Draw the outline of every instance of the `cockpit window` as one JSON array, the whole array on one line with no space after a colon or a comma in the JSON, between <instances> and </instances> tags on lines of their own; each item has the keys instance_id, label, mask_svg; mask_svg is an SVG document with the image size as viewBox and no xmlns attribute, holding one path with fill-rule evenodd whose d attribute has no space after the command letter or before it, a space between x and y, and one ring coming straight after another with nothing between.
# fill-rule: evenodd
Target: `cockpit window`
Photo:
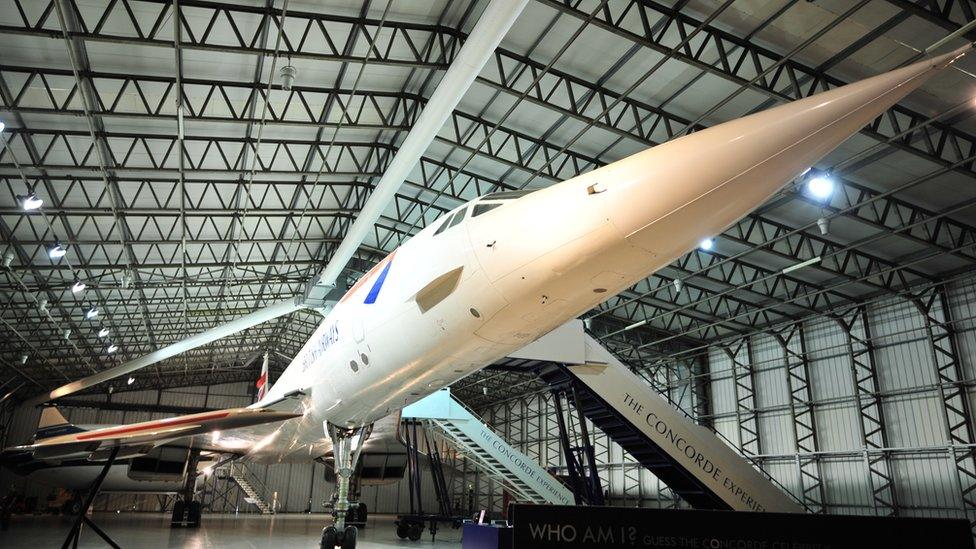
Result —
<instances>
[{"instance_id":1,"label":"cockpit window","mask_svg":"<svg viewBox=\"0 0 976 549\"><path fill-rule=\"evenodd\" d=\"M502 205L502 202L494 202L490 203L479 203L474 206L473 210L472 217L476 217L482 214L492 210Z\"/></svg>"},{"instance_id":2,"label":"cockpit window","mask_svg":"<svg viewBox=\"0 0 976 549\"><path fill-rule=\"evenodd\" d=\"M456 214L454 214L443 221L434 233L435 236L443 232L449 227L451 222Z\"/></svg>"},{"instance_id":3,"label":"cockpit window","mask_svg":"<svg viewBox=\"0 0 976 549\"><path fill-rule=\"evenodd\" d=\"M438 228L434 233L435 236L443 232L447 229L452 227L460 223L464 218L468 208L464 207L451 216L448 217Z\"/></svg>"},{"instance_id":4,"label":"cockpit window","mask_svg":"<svg viewBox=\"0 0 976 549\"><path fill-rule=\"evenodd\" d=\"M439 227L435 230L434 235L440 234L442 232L446 229L449 223L451 215L446 217L438 220L434 223L439 223Z\"/></svg>"},{"instance_id":5,"label":"cockpit window","mask_svg":"<svg viewBox=\"0 0 976 549\"><path fill-rule=\"evenodd\" d=\"M450 222L450 227L458 225L464 218L467 211L467 207L458 212Z\"/></svg>"},{"instance_id":6,"label":"cockpit window","mask_svg":"<svg viewBox=\"0 0 976 549\"><path fill-rule=\"evenodd\" d=\"M490 199L493 200L513 200L522 197L535 191L535 189L522 189L524 190L510 191L503 191L487 194L480 198L484 200Z\"/></svg>"}]
</instances>

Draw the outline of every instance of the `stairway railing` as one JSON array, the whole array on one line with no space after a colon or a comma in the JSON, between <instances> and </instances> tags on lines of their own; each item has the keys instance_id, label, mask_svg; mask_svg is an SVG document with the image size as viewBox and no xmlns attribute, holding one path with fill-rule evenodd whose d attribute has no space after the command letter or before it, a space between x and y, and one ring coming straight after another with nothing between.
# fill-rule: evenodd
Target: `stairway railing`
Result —
<instances>
[{"instance_id":1,"label":"stairway railing","mask_svg":"<svg viewBox=\"0 0 976 549\"><path fill-rule=\"evenodd\" d=\"M253 500L256 507L260 510L262 514L272 514L276 511L271 504L269 504L265 498L267 491L266 483L256 475L242 462L234 462L230 464L230 476L247 495Z\"/></svg>"}]
</instances>

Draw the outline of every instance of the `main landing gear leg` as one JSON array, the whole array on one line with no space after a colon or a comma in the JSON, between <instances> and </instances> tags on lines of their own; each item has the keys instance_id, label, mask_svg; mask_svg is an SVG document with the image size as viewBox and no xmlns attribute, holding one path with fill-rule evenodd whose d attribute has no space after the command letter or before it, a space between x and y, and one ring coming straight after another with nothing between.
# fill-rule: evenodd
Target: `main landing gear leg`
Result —
<instances>
[{"instance_id":1,"label":"main landing gear leg","mask_svg":"<svg viewBox=\"0 0 976 549\"><path fill-rule=\"evenodd\" d=\"M171 522L171 527L180 527L185 526L193 528L200 526L201 518L201 503L193 500L198 474L198 468L200 457L200 449L192 449L188 458L184 480L184 485L174 504Z\"/></svg>"},{"instance_id":2,"label":"main landing gear leg","mask_svg":"<svg viewBox=\"0 0 976 549\"><path fill-rule=\"evenodd\" d=\"M119 549L119 546L103 531L93 522L87 516L88 511L97 495L106 476L111 467L114 463L119 451L119 447L115 447L110 450L109 456L99 475L93 483L78 516L62 546L62 549L66 549L72 546L77 548L80 537L82 525L86 524L106 542L110 546L115 549Z\"/></svg>"},{"instance_id":3,"label":"main landing gear leg","mask_svg":"<svg viewBox=\"0 0 976 549\"><path fill-rule=\"evenodd\" d=\"M327 527L323 530L320 545L321 549L333 549L338 546L342 549L355 549L358 531L355 526L345 524L347 513L349 509L349 491L351 478L355 469L366 436L367 428L363 427L349 429L326 423L326 430L332 440L337 482L337 500L333 509L334 525Z\"/></svg>"}]
</instances>

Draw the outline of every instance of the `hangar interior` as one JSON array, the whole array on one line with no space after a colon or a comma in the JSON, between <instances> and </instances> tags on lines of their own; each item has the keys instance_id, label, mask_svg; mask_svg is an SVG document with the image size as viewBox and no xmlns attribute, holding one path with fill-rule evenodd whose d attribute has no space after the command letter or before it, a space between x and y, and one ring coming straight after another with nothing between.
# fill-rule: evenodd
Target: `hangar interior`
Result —
<instances>
[{"instance_id":1,"label":"hangar interior","mask_svg":"<svg viewBox=\"0 0 976 549\"><path fill-rule=\"evenodd\" d=\"M0 5L0 252L4 257L0 277L0 443L22 444L36 429L39 411L22 404L39 393L141 356L296 294L327 264L488 1L138 0L4 0ZM825 189L800 178L750 215L648 278L583 316L588 331L649 384L764 470L813 513L976 518L976 434L973 409L976 374L976 122L976 62L970 56L893 107L812 168L830 183ZM531 0L355 254L339 285L347 287L406 239L459 205L489 192L545 187L686 134L873 75L976 40L972 0ZM253 403L262 354L269 351L273 382L320 323L317 312L305 308L61 400L61 410L75 424L119 424ZM557 426L559 397L533 374L510 368L489 368L457 382L451 391L513 446L558 473L567 463ZM682 500L590 422L601 484L611 505L681 508ZM247 475L279 513L318 512L332 490L319 464L247 465ZM476 508L501 512L506 489L456 455L448 476L455 501L474 493ZM409 498L403 482L364 489L363 498L377 513L404 513ZM166 506L166 497L104 494L95 509L150 511ZM215 486L210 511L259 513L242 491ZM49 490L4 472L0 491L15 488L43 499ZM26 195L43 200L41 207L24 211Z\"/></svg>"}]
</instances>

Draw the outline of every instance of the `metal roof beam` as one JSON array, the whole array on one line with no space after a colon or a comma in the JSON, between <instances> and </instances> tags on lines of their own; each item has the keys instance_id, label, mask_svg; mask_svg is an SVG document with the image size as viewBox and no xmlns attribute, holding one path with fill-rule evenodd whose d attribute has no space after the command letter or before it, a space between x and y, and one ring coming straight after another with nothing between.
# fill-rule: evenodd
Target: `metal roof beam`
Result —
<instances>
[{"instance_id":1,"label":"metal roof beam","mask_svg":"<svg viewBox=\"0 0 976 549\"><path fill-rule=\"evenodd\" d=\"M182 6L195 8L196 19L209 21L203 32L196 32L184 22L182 48L186 50L259 56L273 55L274 51L260 42L261 29L269 19L281 20L282 10L267 4L263 7L201 0L181 0ZM298 40L286 40L283 53L294 59L341 62L361 62L366 57L361 53L363 44L356 40L350 45L335 42L333 38L345 36L347 41L352 39L354 29L362 29L355 36L372 36L378 33L380 22L374 19L334 15L325 10L312 12L289 10L287 16L300 31ZM90 12L91 26L83 19L74 36L82 40L112 44L172 48L173 42L166 24L172 0L140 0L144 7L159 6L155 16L150 18L135 18L127 2L108 2L101 7L101 12ZM447 26L438 26L396 21L386 21L380 42L372 50L371 64L444 69L454 54L449 38L457 35L458 31ZM23 9L22 4L30 0L14 0L22 16L18 19L5 21L0 27L0 32L41 37L60 38L60 32L51 29L51 11L54 0L48 0L45 9ZM433 33L435 48L422 52L415 47L418 37ZM233 31L228 41L225 33L213 32L217 23L229 26ZM92 11L99 7L86 5ZM28 14L33 14L35 19L27 19ZM342 55L347 50L355 53Z\"/></svg>"},{"instance_id":2,"label":"metal roof beam","mask_svg":"<svg viewBox=\"0 0 976 549\"><path fill-rule=\"evenodd\" d=\"M708 25L704 29L696 47L688 46L673 54L673 58L726 80L738 86L745 86L778 101L790 101L844 85L845 81L791 59L733 34ZM954 166L952 170L976 179L976 162L972 158L976 153L976 137L939 121L919 126L930 117L900 105L895 105L862 130L861 134L884 144L908 127L920 128L891 141L891 146L943 167ZM591 23L618 36L667 56L671 48L663 42L667 33L650 33L646 27L631 24L634 20L655 21L663 18L669 28L683 35L703 25L700 21L653 0L626 0L610 4ZM539 0L552 7L577 19L590 16L570 0ZM769 66L778 66L775 70L754 82L751 75L762 74Z\"/></svg>"},{"instance_id":3,"label":"metal roof beam","mask_svg":"<svg viewBox=\"0 0 976 549\"><path fill-rule=\"evenodd\" d=\"M917 16L950 32L954 32L976 19L976 10L970 0L918 0L914 2L910 0L885 0L890 4L911 14ZM976 30L970 30L963 35L970 41L976 41Z\"/></svg>"},{"instance_id":4,"label":"metal roof beam","mask_svg":"<svg viewBox=\"0 0 976 549\"><path fill-rule=\"evenodd\" d=\"M531 169L532 164L549 159L551 154L558 154L557 149L537 139L499 127L498 151L493 150L492 142L488 143L488 154L497 157L509 167ZM949 234L953 241L970 238L976 229L949 218L945 219L935 226L926 239L918 237L910 231L896 233L920 243L939 248L937 241ZM454 140L437 138L443 142L456 145L459 140L466 145L483 130L491 125L486 122L466 113L455 111L452 115L452 124L455 136ZM920 213L925 216L922 208L913 208L919 212L906 211L911 205L898 199L886 198L871 208L845 212L845 216L863 221L879 212L889 213L896 212L903 218L917 219ZM570 177L582 172L590 165L600 165L599 161L566 152L563 160L547 165L546 175L557 180ZM869 195L870 189L844 180L844 195L849 196L855 192L867 199L878 194ZM557 72L556 77L565 81L559 86L580 86L589 87L588 94L606 93L589 84L578 82L573 84ZM469 129L473 127L483 128L477 132L460 132L461 128ZM628 134L631 138L644 139L640 135ZM514 151L517 156L525 152L528 156L512 157ZM791 193L798 198L806 198L798 193ZM471 150L469 146L461 150ZM514 93L509 87L505 90ZM668 115L663 111L659 112L663 115ZM645 143L651 145L653 140Z\"/></svg>"}]
</instances>

